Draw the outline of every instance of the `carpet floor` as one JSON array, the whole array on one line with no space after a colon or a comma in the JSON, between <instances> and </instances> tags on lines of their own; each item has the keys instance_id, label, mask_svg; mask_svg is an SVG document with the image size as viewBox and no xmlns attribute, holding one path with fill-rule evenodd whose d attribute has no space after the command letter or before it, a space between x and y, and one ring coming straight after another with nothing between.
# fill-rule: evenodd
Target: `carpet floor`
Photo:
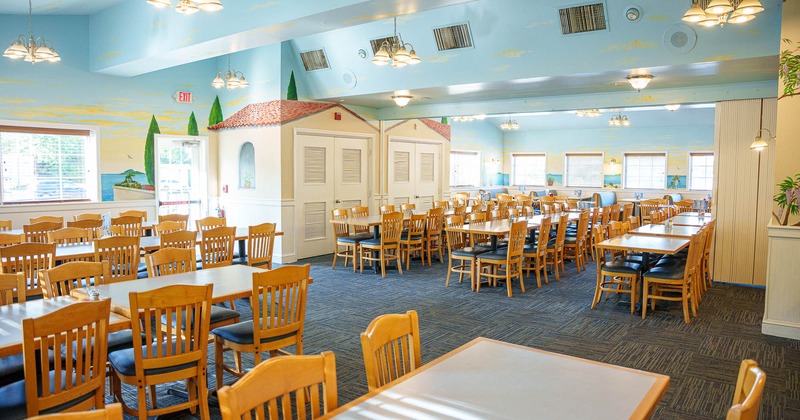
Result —
<instances>
[{"instance_id":1,"label":"carpet floor","mask_svg":"<svg viewBox=\"0 0 800 420\"><path fill-rule=\"evenodd\" d=\"M359 335L374 317L386 313L400 313L413 309L419 313L423 362L430 361L477 337L484 337L607 363L669 375L671 383L654 414L655 419L724 419L732 397L739 364L742 359L753 358L766 372L767 378L760 418L769 419L800 418L800 342L761 334L764 299L764 289L717 284L704 295L697 317L688 325L684 323L679 305L662 304L644 320L640 316L630 315L628 296L602 301L594 311L590 307L596 275L594 262L589 262L587 271L577 274L574 265L567 264L567 276L536 289L535 277L526 278L527 293L522 293L514 282L514 297L509 299L504 288L482 288L480 293L471 293L469 283L454 281L445 289L446 264L421 267L418 261L401 276L393 270L384 279L374 273L354 274L340 265L331 271L331 255L299 261L310 265L314 282L309 288L304 344L306 355L331 349L336 356L340 406L367 392ZM158 399L160 407L178 401L159 386ZM236 303L245 320L252 317L245 299ZM209 352L209 384L214 384L213 345ZM135 387L125 387L125 400L135 404ZM193 418L187 411L160 418ZM220 418L218 408L211 406L212 418ZM245 366L252 365L252 358L245 358ZM536 398L522 390L524 398ZM226 374L225 383L234 380Z\"/></svg>"}]
</instances>

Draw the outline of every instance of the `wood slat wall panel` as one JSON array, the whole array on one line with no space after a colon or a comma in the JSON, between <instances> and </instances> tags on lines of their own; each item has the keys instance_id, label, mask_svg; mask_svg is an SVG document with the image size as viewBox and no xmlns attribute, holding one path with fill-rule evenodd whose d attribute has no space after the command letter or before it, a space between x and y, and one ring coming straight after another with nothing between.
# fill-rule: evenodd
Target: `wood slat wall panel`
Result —
<instances>
[{"instance_id":1,"label":"wood slat wall panel","mask_svg":"<svg viewBox=\"0 0 800 420\"><path fill-rule=\"evenodd\" d=\"M774 156L770 157L769 152L763 152L759 171L759 154L749 148L761 123L761 99L756 100L728 101L718 103L715 119L715 146L716 162L714 204L717 221L717 228L713 252L714 279L718 281L745 284L764 284L766 268L766 223L764 209L770 207L765 202L771 194L772 177L758 175L771 173ZM764 101L764 121L771 121L763 125L767 128L776 121L775 99Z\"/></svg>"},{"instance_id":2,"label":"wood slat wall panel","mask_svg":"<svg viewBox=\"0 0 800 420\"><path fill-rule=\"evenodd\" d=\"M761 161L759 179L759 191L755 221L756 232L754 248L754 256L753 279L755 285L766 285L768 258L768 244L769 240L767 226L772 216L772 197L775 184L775 166L776 148L772 141L769 148L761 152ZM763 118L762 127L769 129L772 134L776 133L777 115L777 99L773 98L763 99Z\"/></svg>"}]
</instances>

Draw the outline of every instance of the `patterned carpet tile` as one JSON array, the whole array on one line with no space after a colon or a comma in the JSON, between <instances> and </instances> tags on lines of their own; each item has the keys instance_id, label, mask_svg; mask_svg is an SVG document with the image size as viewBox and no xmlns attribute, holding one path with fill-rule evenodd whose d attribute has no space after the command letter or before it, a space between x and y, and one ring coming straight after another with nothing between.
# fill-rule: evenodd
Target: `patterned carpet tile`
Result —
<instances>
[{"instance_id":1,"label":"patterned carpet tile","mask_svg":"<svg viewBox=\"0 0 800 420\"><path fill-rule=\"evenodd\" d=\"M752 340L739 339L725 336L707 336L701 345L702 352L710 356L733 361L740 361L744 359L752 359L757 361L760 366L766 367L785 368L785 349L783 348Z\"/></svg>"},{"instance_id":2,"label":"patterned carpet tile","mask_svg":"<svg viewBox=\"0 0 800 420\"><path fill-rule=\"evenodd\" d=\"M720 418L721 414L726 413L730 405L731 400L735 387L735 383L720 382L707 379L690 376L686 376L680 379L680 387L676 387L670 398L668 406L672 409L686 412L694 415L705 416Z\"/></svg>"},{"instance_id":3,"label":"patterned carpet tile","mask_svg":"<svg viewBox=\"0 0 800 420\"><path fill-rule=\"evenodd\" d=\"M686 367L691 359L692 353L690 350L679 350L666 346L655 345L629 341L620 341L606 357L601 361L612 364L674 376L681 376L685 373Z\"/></svg>"}]
</instances>

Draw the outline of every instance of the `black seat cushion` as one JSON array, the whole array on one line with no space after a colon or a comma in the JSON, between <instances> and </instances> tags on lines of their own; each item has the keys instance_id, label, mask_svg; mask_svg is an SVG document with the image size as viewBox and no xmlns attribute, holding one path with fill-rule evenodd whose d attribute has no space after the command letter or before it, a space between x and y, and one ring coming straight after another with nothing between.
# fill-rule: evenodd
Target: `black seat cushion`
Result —
<instances>
[{"instance_id":1,"label":"black seat cushion","mask_svg":"<svg viewBox=\"0 0 800 420\"><path fill-rule=\"evenodd\" d=\"M381 238L379 237L377 238L372 238L364 240L363 239L360 243L363 245L364 244L368 245L379 246L381 243Z\"/></svg>"},{"instance_id":2,"label":"black seat cushion","mask_svg":"<svg viewBox=\"0 0 800 420\"><path fill-rule=\"evenodd\" d=\"M220 306L212 305L210 313L210 325L241 317L240 313L234 310ZM176 314L173 314L172 319L172 327L177 328L176 321ZM162 315L161 322L162 320L162 325L166 325L166 315ZM186 324L185 312L182 318L182 325ZM192 328L194 319L192 315Z\"/></svg>"},{"instance_id":3,"label":"black seat cushion","mask_svg":"<svg viewBox=\"0 0 800 420\"><path fill-rule=\"evenodd\" d=\"M403 232L401 236L401 240L409 240L408 235L409 237L408 232ZM411 240L421 240L423 236L424 235L412 235L411 238Z\"/></svg>"},{"instance_id":4,"label":"black seat cushion","mask_svg":"<svg viewBox=\"0 0 800 420\"><path fill-rule=\"evenodd\" d=\"M657 266L646 272L643 276L650 278L655 278L671 280L678 280L683 278L684 274L684 266Z\"/></svg>"},{"instance_id":5,"label":"black seat cushion","mask_svg":"<svg viewBox=\"0 0 800 420\"><path fill-rule=\"evenodd\" d=\"M0 399L0 411L2 419L23 419L27 418L25 380L21 380L0 388L0 395L3 395ZM44 411L40 414L54 413L63 411L91 398L94 393L89 393L81 397ZM69 372L62 371L61 375L63 387L66 383L67 378L71 378L74 385L74 378ZM49 371L51 394L54 390L55 371Z\"/></svg>"},{"instance_id":6,"label":"black seat cushion","mask_svg":"<svg viewBox=\"0 0 800 420\"><path fill-rule=\"evenodd\" d=\"M372 238L372 234L359 234L357 235L352 235L348 236L338 237L335 239L339 242L350 243L358 243L361 241Z\"/></svg>"},{"instance_id":7,"label":"black seat cushion","mask_svg":"<svg viewBox=\"0 0 800 420\"><path fill-rule=\"evenodd\" d=\"M641 264L624 260L619 258L614 261L610 263L606 263L602 268L602 271L607 272L629 274L633 274L640 273L642 268Z\"/></svg>"},{"instance_id":8,"label":"black seat cushion","mask_svg":"<svg viewBox=\"0 0 800 420\"><path fill-rule=\"evenodd\" d=\"M507 258L507 249L502 249L504 250L489 251L479 255L479 259L493 260L500 261L505 261Z\"/></svg>"},{"instance_id":9,"label":"black seat cushion","mask_svg":"<svg viewBox=\"0 0 800 420\"><path fill-rule=\"evenodd\" d=\"M565 244L576 244L577 242L577 238L573 236L574 237L570 237L568 236L566 237L565 238Z\"/></svg>"},{"instance_id":10,"label":"black seat cushion","mask_svg":"<svg viewBox=\"0 0 800 420\"><path fill-rule=\"evenodd\" d=\"M460 249L452 251L452 255L456 256L467 257L475 257L484 253L488 251L488 248L475 247L465 247Z\"/></svg>"},{"instance_id":11,"label":"black seat cushion","mask_svg":"<svg viewBox=\"0 0 800 420\"><path fill-rule=\"evenodd\" d=\"M0 386L4 386L24 379L24 355L20 353L0 358ZM48 350L49 360L49 365L48 369L53 369L54 365L54 355L52 350ZM36 354L36 359L39 360L39 352L37 349ZM36 370L40 370L38 366Z\"/></svg>"},{"instance_id":12,"label":"black seat cushion","mask_svg":"<svg viewBox=\"0 0 800 420\"><path fill-rule=\"evenodd\" d=\"M134 348L129 348L108 354L108 359L115 371L126 376L136 376L135 365ZM197 362L191 362L178 365L155 369L150 369L145 371L145 375L152 375L176 371L196 366ZM157 343L148 344L152 348L149 352L146 348L148 345L143 346L143 357L146 358L157 350ZM166 345L162 349L162 355L166 355ZM177 342L173 341L172 344L174 351Z\"/></svg>"},{"instance_id":13,"label":"black seat cushion","mask_svg":"<svg viewBox=\"0 0 800 420\"><path fill-rule=\"evenodd\" d=\"M234 343L246 345L249 344L254 344L253 337L253 321L252 320L221 327L212 330L212 334L216 335L226 340ZM294 333L290 333L279 336L266 338L265 338L260 341L263 343L280 340L297 335Z\"/></svg>"}]
</instances>

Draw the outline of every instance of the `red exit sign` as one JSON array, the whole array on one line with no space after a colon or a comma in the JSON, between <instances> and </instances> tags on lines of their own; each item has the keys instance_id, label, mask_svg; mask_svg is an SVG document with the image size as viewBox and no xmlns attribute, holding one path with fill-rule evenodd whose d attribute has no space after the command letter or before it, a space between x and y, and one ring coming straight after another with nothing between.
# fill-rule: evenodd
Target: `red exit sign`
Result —
<instances>
[{"instance_id":1,"label":"red exit sign","mask_svg":"<svg viewBox=\"0 0 800 420\"><path fill-rule=\"evenodd\" d=\"M192 93L190 92L178 91L175 95L176 102L181 103L191 103L192 101Z\"/></svg>"}]
</instances>

